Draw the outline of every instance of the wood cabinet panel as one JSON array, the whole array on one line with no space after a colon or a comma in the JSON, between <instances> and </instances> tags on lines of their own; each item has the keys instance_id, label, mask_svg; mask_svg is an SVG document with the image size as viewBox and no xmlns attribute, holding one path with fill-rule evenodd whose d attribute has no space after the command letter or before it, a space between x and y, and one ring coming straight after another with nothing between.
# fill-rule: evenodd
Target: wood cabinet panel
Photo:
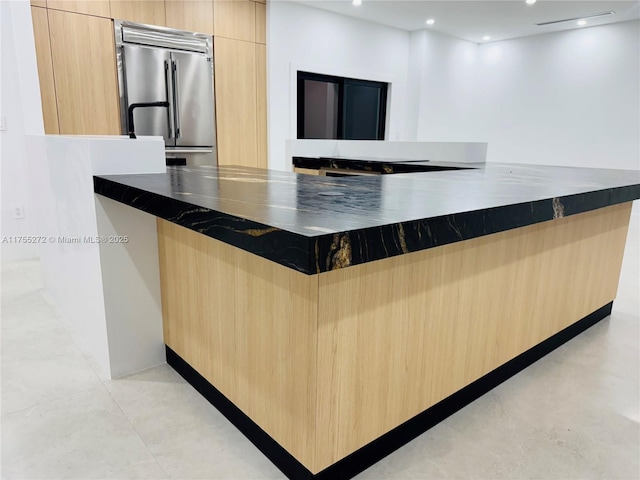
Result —
<instances>
[{"instance_id":1,"label":"wood cabinet panel","mask_svg":"<svg viewBox=\"0 0 640 480\"><path fill-rule=\"evenodd\" d=\"M124 20L153 25L166 26L166 21L165 4L164 0L110 0L111 10L111 17L115 19Z\"/></svg>"},{"instance_id":2,"label":"wood cabinet panel","mask_svg":"<svg viewBox=\"0 0 640 480\"><path fill-rule=\"evenodd\" d=\"M299 167L294 167L293 170L295 173L311 175L320 175L320 170L303 168Z\"/></svg>"},{"instance_id":3,"label":"wood cabinet panel","mask_svg":"<svg viewBox=\"0 0 640 480\"><path fill-rule=\"evenodd\" d=\"M255 42L258 43L266 44L266 4L256 3L255 7L256 11L256 27Z\"/></svg>"},{"instance_id":4,"label":"wood cabinet panel","mask_svg":"<svg viewBox=\"0 0 640 480\"><path fill-rule=\"evenodd\" d=\"M257 166L260 168L268 168L268 159L267 112L267 58L266 45L256 44L256 77L257 99Z\"/></svg>"},{"instance_id":5,"label":"wood cabinet panel","mask_svg":"<svg viewBox=\"0 0 640 480\"><path fill-rule=\"evenodd\" d=\"M631 204L622 204L487 236L320 274L318 315L317 442L314 473L330 465L532 347L615 299Z\"/></svg>"},{"instance_id":6,"label":"wood cabinet panel","mask_svg":"<svg viewBox=\"0 0 640 480\"><path fill-rule=\"evenodd\" d=\"M30 0L30 4L31 6L40 7L46 7L47 5L47 4L46 0Z\"/></svg>"},{"instance_id":7,"label":"wood cabinet panel","mask_svg":"<svg viewBox=\"0 0 640 480\"><path fill-rule=\"evenodd\" d=\"M53 67L55 82L60 134L79 134L116 135L120 133L119 111L113 30L113 21L103 18L54 10L48 10Z\"/></svg>"},{"instance_id":8,"label":"wood cabinet panel","mask_svg":"<svg viewBox=\"0 0 640 480\"><path fill-rule=\"evenodd\" d=\"M164 342L168 345L288 451L307 466L312 465L315 437L315 367L318 277L305 275L227 244L158 218L158 243L163 315Z\"/></svg>"},{"instance_id":9,"label":"wood cabinet panel","mask_svg":"<svg viewBox=\"0 0 640 480\"><path fill-rule=\"evenodd\" d=\"M110 4L109 0L47 0L47 8L98 16L110 18L111 15L110 10Z\"/></svg>"},{"instance_id":10,"label":"wood cabinet panel","mask_svg":"<svg viewBox=\"0 0 640 480\"><path fill-rule=\"evenodd\" d=\"M213 0L166 0L165 4L166 20L166 26L169 27L183 30L213 35L214 31L214 25Z\"/></svg>"},{"instance_id":11,"label":"wood cabinet panel","mask_svg":"<svg viewBox=\"0 0 640 480\"><path fill-rule=\"evenodd\" d=\"M32 19L34 33L37 63L44 127L45 134L58 134L59 130L55 86L51 53L48 19L46 9L37 7L31 7Z\"/></svg>"},{"instance_id":12,"label":"wood cabinet panel","mask_svg":"<svg viewBox=\"0 0 640 480\"><path fill-rule=\"evenodd\" d=\"M256 120L257 116L256 57L256 44L219 37L214 37L214 44L216 115L218 150L218 165L239 165L253 167L257 167L257 135Z\"/></svg>"},{"instance_id":13,"label":"wood cabinet panel","mask_svg":"<svg viewBox=\"0 0 640 480\"><path fill-rule=\"evenodd\" d=\"M222 37L255 42L256 36L256 5L253 1L247 0L214 0L214 35Z\"/></svg>"}]
</instances>

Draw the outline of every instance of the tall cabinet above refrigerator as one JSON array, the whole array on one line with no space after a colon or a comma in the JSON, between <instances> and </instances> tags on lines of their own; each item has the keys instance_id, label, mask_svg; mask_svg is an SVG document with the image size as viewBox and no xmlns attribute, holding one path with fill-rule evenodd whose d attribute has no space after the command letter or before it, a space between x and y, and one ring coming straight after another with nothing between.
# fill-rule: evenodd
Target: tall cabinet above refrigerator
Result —
<instances>
[{"instance_id":1,"label":"tall cabinet above refrigerator","mask_svg":"<svg viewBox=\"0 0 640 480\"><path fill-rule=\"evenodd\" d=\"M213 42L212 36L116 20L115 31L122 132L131 136L142 135L162 136L165 141L167 164L213 165L217 164L214 95Z\"/></svg>"}]
</instances>

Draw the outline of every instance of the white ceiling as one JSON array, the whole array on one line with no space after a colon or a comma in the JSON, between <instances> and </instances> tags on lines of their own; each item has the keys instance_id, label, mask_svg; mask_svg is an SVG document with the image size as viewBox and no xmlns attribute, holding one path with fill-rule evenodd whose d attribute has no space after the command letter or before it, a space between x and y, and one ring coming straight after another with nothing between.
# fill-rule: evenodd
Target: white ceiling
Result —
<instances>
[{"instance_id":1,"label":"white ceiling","mask_svg":"<svg viewBox=\"0 0 640 480\"><path fill-rule=\"evenodd\" d=\"M571 0L567 1L547 0L539 0L533 5L527 5L524 0L471 1L453 0L444 1L400 0L362 0L362 6L353 6L351 0L297 0L301 3L318 8L409 31L429 29L462 39L483 44L482 36L489 35L493 41L546 33L631 20L640 19L640 1L589 1ZM587 19L587 26L579 27L575 21L547 26L534 26L537 23L585 16L615 10L614 15L591 19ZM434 18L436 23L429 27L425 24L426 18Z\"/></svg>"}]
</instances>

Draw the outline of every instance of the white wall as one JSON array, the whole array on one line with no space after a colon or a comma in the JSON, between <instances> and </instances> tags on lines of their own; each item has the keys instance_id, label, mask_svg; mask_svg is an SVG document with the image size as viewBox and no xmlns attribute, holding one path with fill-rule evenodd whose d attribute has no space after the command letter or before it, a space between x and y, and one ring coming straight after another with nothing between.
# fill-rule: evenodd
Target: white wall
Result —
<instances>
[{"instance_id":1,"label":"white wall","mask_svg":"<svg viewBox=\"0 0 640 480\"><path fill-rule=\"evenodd\" d=\"M27 171L25 134L43 134L43 126L34 43L29 1L0 1L0 114L6 122L6 130L0 132L0 153L1 201L0 216L2 237L33 234L33 222ZM2 243L2 262L34 257L37 253L34 245ZM13 213L15 205L23 206L25 218L15 220Z\"/></svg>"},{"instance_id":2,"label":"white wall","mask_svg":"<svg viewBox=\"0 0 640 480\"><path fill-rule=\"evenodd\" d=\"M285 140L296 138L296 74L297 70L392 83L388 106L387 140L404 140L411 139L405 125L408 66L410 37L408 32L285 1L268 2L268 43L269 159L269 168L287 170L292 169L285 160Z\"/></svg>"},{"instance_id":3,"label":"white wall","mask_svg":"<svg viewBox=\"0 0 640 480\"><path fill-rule=\"evenodd\" d=\"M487 161L630 169L640 169L640 22L632 21L478 45L427 31L413 32L411 38L410 98L416 99L413 115L417 141L485 141L489 144Z\"/></svg>"},{"instance_id":4,"label":"white wall","mask_svg":"<svg viewBox=\"0 0 640 480\"><path fill-rule=\"evenodd\" d=\"M606 168L640 169L640 21L634 21L528 37L479 46L478 65L479 82L476 97L479 134L490 143L488 161L533 163Z\"/></svg>"},{"instance_id":5,"label":"white wall","mask_svg":"<svg viewBox=\"0 0 640 480\"><path fill-rule=\"evenodd\" d=\"M427 30L409 33L288 2L270 2L269 9L269 148L270 168L287 169L285 141L296 137L296 96L295 73L298 69L354 77L392 81L391 115L387 140L413 140L431 142L489 142L487 161L630 169L640 169L640 21L632 21L478 45Z\"/></svg>"},{"instance_id":6,"label":"white wall","mask_svg":"<svg viewBox=\"0 0 640 480\"><path fill-rule=\"evenodd\" d=\"M476 120L477 66L478 48L477 44L430 31L423 30L411 33L409 91L411 109L409 123L414 127L413 134L418 141L484 142Z\"/></svg>"}]
</instances>

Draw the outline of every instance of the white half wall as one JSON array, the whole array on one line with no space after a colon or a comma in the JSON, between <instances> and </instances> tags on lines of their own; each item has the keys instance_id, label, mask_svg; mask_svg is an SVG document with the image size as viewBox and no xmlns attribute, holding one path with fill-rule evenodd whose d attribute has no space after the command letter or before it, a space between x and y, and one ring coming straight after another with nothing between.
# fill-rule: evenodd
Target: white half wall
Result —
<instances>
[{"instance_id":1,"label":"white half wall","mask_svg":"<svg viewBox=\"0 0 640 480\"><path fill-rule=\"evenodd\" d=\"M488 161L546 164L589 167L632 169L640 169L640 21L632 21L522 38L479 46L478 69L479 82L476 99L479 132L489 143Z\"/></svg>"},{"instance_id":2,"label":"white half wall","mask_svg":"<svg viewBox=\"0 0 640 480\"><path fill-rule=\"evenodd\" d=\"M407 95L407 82L409 59L409 33L404 31L285 1L273 1L267 3L269 24L267 45L269 62L268 79L269 168L280 170L291 170L291 165L286 162L285 141L296 138L297 71L302 71L391 83L387 108L387 141L410 140L405 124Z\"/></svg>"},{"instance_id":3,"label":"white half wall","mask_svg":"<svg viewBox=\"0 0 640 480\"><path fill-rule=\"evenodd\" d=\"M166 362L162 324L162 310L156 217L102 196L95 194L98 234L115 241L99 244L102 281L105 308L110 374L113 379Z\"/></svg>"},{"instance_id":4,"label":"white half wall","mask_svg":"<svg viewBox=\"0 0 640 480\"><path fill-rule=\"evenodd\" d=\"M159 277L157 273L157 254L153 256L155 237L155 222L129 208L123 213L117 209L97 205L92 175L138 173L165 173L164 143L161 137L140 137L135 140L124 137L99 137L34 135L27 137L27 141L34 221L45 290L62 314L61 320L81 350L94 358L107 379L163 363L162 320L159 304ZM121 225L133 225L131 244L98 242L99 235L114 235L122 230ZM134 294L125 299L115 294L122 288L129 288ZM124 258L132 250L141 257L139 262ZM136 339L138 352L126 351ZM155 336L148 334L150 322L155 325ZM155 286L147 280L155 275L157 281ZM152 265L148 258L155 258L156 266ZM123 323L128 325L124 333L121 327ZM122 218L130 211L131 219ZM101 261L110 262L104 269ZM145 278L149 286L141 286ZM156 343L149 346L150 338ZM117 276L114 268L120 268ZM135 337L127 340L126 335Z\"/></svg>"},{"instance_id":5,"label":"white half wall","mask_svg":"<svg viewBox=\"0 0 640 480\"><path fill-rule=\"evenodd\" d=\"M294 156L307 157L375 158L380 159L421 160L467 163L486 163L487 143L455 142L398 142L367 140L345 140L297 139L286 141L287 163L292 164Z\"/></svg>"}]
</instances>

